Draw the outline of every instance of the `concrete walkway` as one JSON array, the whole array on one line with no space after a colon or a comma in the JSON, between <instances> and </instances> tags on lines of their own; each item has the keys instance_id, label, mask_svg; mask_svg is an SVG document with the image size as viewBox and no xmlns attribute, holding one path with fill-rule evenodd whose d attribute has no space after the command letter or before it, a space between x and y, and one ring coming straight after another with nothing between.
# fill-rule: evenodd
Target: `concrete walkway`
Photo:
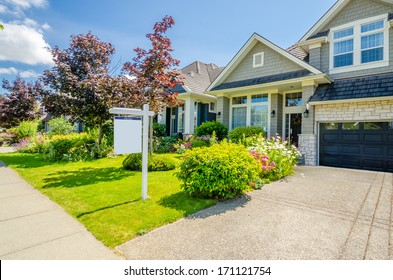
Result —
<instances>
[{"instance_id":1,"label":"concrete walkway","mask_svg":"<svg viewBox=\"0 0 393 280\"><path fill-rule=\"evenodd\" d=\"M320 259L353 259L357 260L368 259L393 260L393 217L392 213L393 195L393 174L321 167L299 167L297 174L283 181L270 184L246 197L225 203L221 203L175 223L158 229L121 245L117 249L130 259L305 259L309 260Z\"/></svg>"},{"instance_id":2,"label":"concrete walkway","mask_svg":"<svg viewBox=\"0 0 393 280\"><path fill-rule=\"evenodd\" d=\"M14 171L7 167L0 160L0 259L35 260L71 260L122 259L108 248L98 241L79 223L66 213L63 209L36 190L26 182Z\"/></svg>"}]
</instances>

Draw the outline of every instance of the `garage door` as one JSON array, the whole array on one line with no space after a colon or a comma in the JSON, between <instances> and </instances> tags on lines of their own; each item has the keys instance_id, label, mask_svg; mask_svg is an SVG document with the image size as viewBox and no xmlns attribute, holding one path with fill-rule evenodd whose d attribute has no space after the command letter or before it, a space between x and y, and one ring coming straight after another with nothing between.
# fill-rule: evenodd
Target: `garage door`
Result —
<instances>
[{"instance_id":1,"label":"garage door","mask_svg":"<svg viewBox=\"0 0 393 280\"><path fill-rule=\"evenodd\" d=\"M393 172L393 122L356 122L354 123L326 123L320 124L320 158L319 156L320 165L381 171Z\"/></svg>"}]
</instances>

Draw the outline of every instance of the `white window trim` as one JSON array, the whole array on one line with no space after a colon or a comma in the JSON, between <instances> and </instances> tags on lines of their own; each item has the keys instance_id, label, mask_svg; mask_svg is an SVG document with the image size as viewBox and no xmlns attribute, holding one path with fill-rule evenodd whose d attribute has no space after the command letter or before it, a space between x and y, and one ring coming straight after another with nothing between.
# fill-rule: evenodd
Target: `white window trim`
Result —
<instances>
[{"instance_id":1,"label":"white window trim","mask_svg":"<svg viewBox=\"0 0 393 280\"><path fill-rule=\"evenodd\" d=\"M330 62L330 74L342 73L352 71L364 70L373 68L389 66L389 31L390 25L388 21L388 14L372 17L356 21L336 27L332 28L329 36L328 40L330 44L330 53L329 58ZM380 20L384 20L384 29L382 29L384 33L384 60L366 63L361 64L361 39L362 35L361 30L361 25L374 22ZM354 38L354 64L349 66L345 66L337 68L334 68L334 43L341 40L345 40L347 38ZM350 37L347 37L334 40L334 32L349 28L354 27L354 35Z\"/></svg>"},{"instance_id":2,"label":"white window trim","mask_svg":"<svg viewBox=\"0 0 393 280\"><path fill-rule=\"evenodd\" d=\"M216 113L216 106L217 106L215 102L210 102L208 103L209 113ZM211 107L211 104L214 104L214 108L212 111Z\"/></svg>"},{"instance_id":3,"label":"white window trim","mask_svg":"<svg viewBox=\"0 0 393 280\"><path fill-rule=\"evenodd\" d=\"M245 107L247 108L246 117L246 125L247 127L251 126L251 108L252 106L263 105L268 105L268 110L267 131L267 136L270 137L271 123L271 116L269 112L271 112L271 94L269 93L254 93L250 94L238 94L231 96L230 100L230 104L229 117L230 122L229 127L230 125L230 130L233 130L233 108ZM256 95L260 95L258 94L264 94L268 95L268 101L266 102L251 103L252 99L252 96ZM243 97L243 96L247 97L247 104L233 104L233 98L238 97Z\"/></svg>"},{"instance_id":4,"label":"white window trim","mask_svg":"<svg viewBox=\"0 0 393 280\"><path fill-rule=\"evenodd\" d=\"M259 52L261 53L257 53L253 55L253 68L262 67L264 66L264 52ZM261 63L256 63L256 60L258 59L256 59L259 55L261 58Z\"/></svg>"}]
</instances>

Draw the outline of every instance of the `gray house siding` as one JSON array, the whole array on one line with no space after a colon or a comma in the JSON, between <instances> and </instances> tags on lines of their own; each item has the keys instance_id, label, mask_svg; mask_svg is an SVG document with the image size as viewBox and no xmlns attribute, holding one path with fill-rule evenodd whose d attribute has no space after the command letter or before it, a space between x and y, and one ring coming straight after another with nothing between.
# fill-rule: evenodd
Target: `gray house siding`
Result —
<instances>
[{"instance_id":1,"label":"gray house siding","mask_svg":"<svg viewBox=\"0 0 393 280\"><path fill-rule=\"evenodd\" d=\"M259 43L251 50L237 67L233 71L223 83L227 83L266 76L302 70L305 70L303 68L266 46L261 43ZM264 66L260 67L253 68L253 55L260 52L264 52Z\"/></svg>"},{"instance_id":2,"label":"gray house siding","mask_svg":"<svg viewBox=\"0 0 393 280\"><path fill-rule=\"evenodd\" d=\"M283 95L279 94L275 94L271 95L271 109L275 111L275 115L274 118L271 118L271 129L270 127L271 136L272 136L276 135L274 134L283 135L282 131L283 115Z\"/></svg>"},{"instance_id":3,"label":"gray house siding","mask_svg":"<svg viewBox=\"0 0 393 280\"><path fill-rule=\"evenodd\" d=\"M223 124L228 128L229 128L229 99L226 97L218 97L217 100L217 121Z\"/></svg>"},{"instance_id":4,"label":"gray house siding","mask_svg":"<svg viewBox=\"0 0 393 280\"><path fill-rule=\"evenodd\" d=\"M382 3L376 1L364 0L353 0L334 18L328 23L324 26L322 28L323 31L328 30L331 28L362 19L380 15L388 13L393 11L392 5L386 5Z\"/></svg>"},{"instance_id":5,"label":"gray house siding","mask_svg":"<svg viewBox=\"0 0 393 280\"><path fill-rule=\"evenodd\" d=\"M320 30L327 30L347 23L371 17L393 12L393 7L388 5L368 0L354 0L349 3L337 16L324 26ZM350 71L342 73L330 74L331 78L337 79L356 76L368 75L393 71L393 30L392 27L389 31L389 59L390 61L389 66L385 67L372 68L366 70ZM329 73L330 67L329 63L330 59L330 48L329 44L323 44L321 48L311 49L310 52L310 64L321 70L322 72ZM320 56L320 61L318 61L318 56Z\"/></svg>"}]
</instances>

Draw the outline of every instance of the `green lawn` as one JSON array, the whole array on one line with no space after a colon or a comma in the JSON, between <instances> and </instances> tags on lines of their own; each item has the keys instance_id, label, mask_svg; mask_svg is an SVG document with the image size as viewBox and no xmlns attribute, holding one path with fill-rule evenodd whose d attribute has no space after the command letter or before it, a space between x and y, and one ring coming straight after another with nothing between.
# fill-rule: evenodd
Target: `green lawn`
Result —
<instances>
[{"instance_id":1,"label":"green lawn","mask_svg":"<svg viewBox=\"0 0 393 280\"><path fill-rule=\"evenodd\" d=\"M114 247L150 230L175 221L194 212L215 204L216 200L199 199L191 197L181 191L178 179L173 175L174 171L162 172L149 172L148 194L150 199L145 201L141 201L141 172L133 172L122 169L123 157L112 158L86 162L54 163L45 161L41 155L11 153L9 154L0 154L0 160L4 161L7 165L14 169L27 181L37 189L57 203L78 220L103 243L110 247ZM176 158L177 155L167 155Z\"/></svg>"}]
</instances>

